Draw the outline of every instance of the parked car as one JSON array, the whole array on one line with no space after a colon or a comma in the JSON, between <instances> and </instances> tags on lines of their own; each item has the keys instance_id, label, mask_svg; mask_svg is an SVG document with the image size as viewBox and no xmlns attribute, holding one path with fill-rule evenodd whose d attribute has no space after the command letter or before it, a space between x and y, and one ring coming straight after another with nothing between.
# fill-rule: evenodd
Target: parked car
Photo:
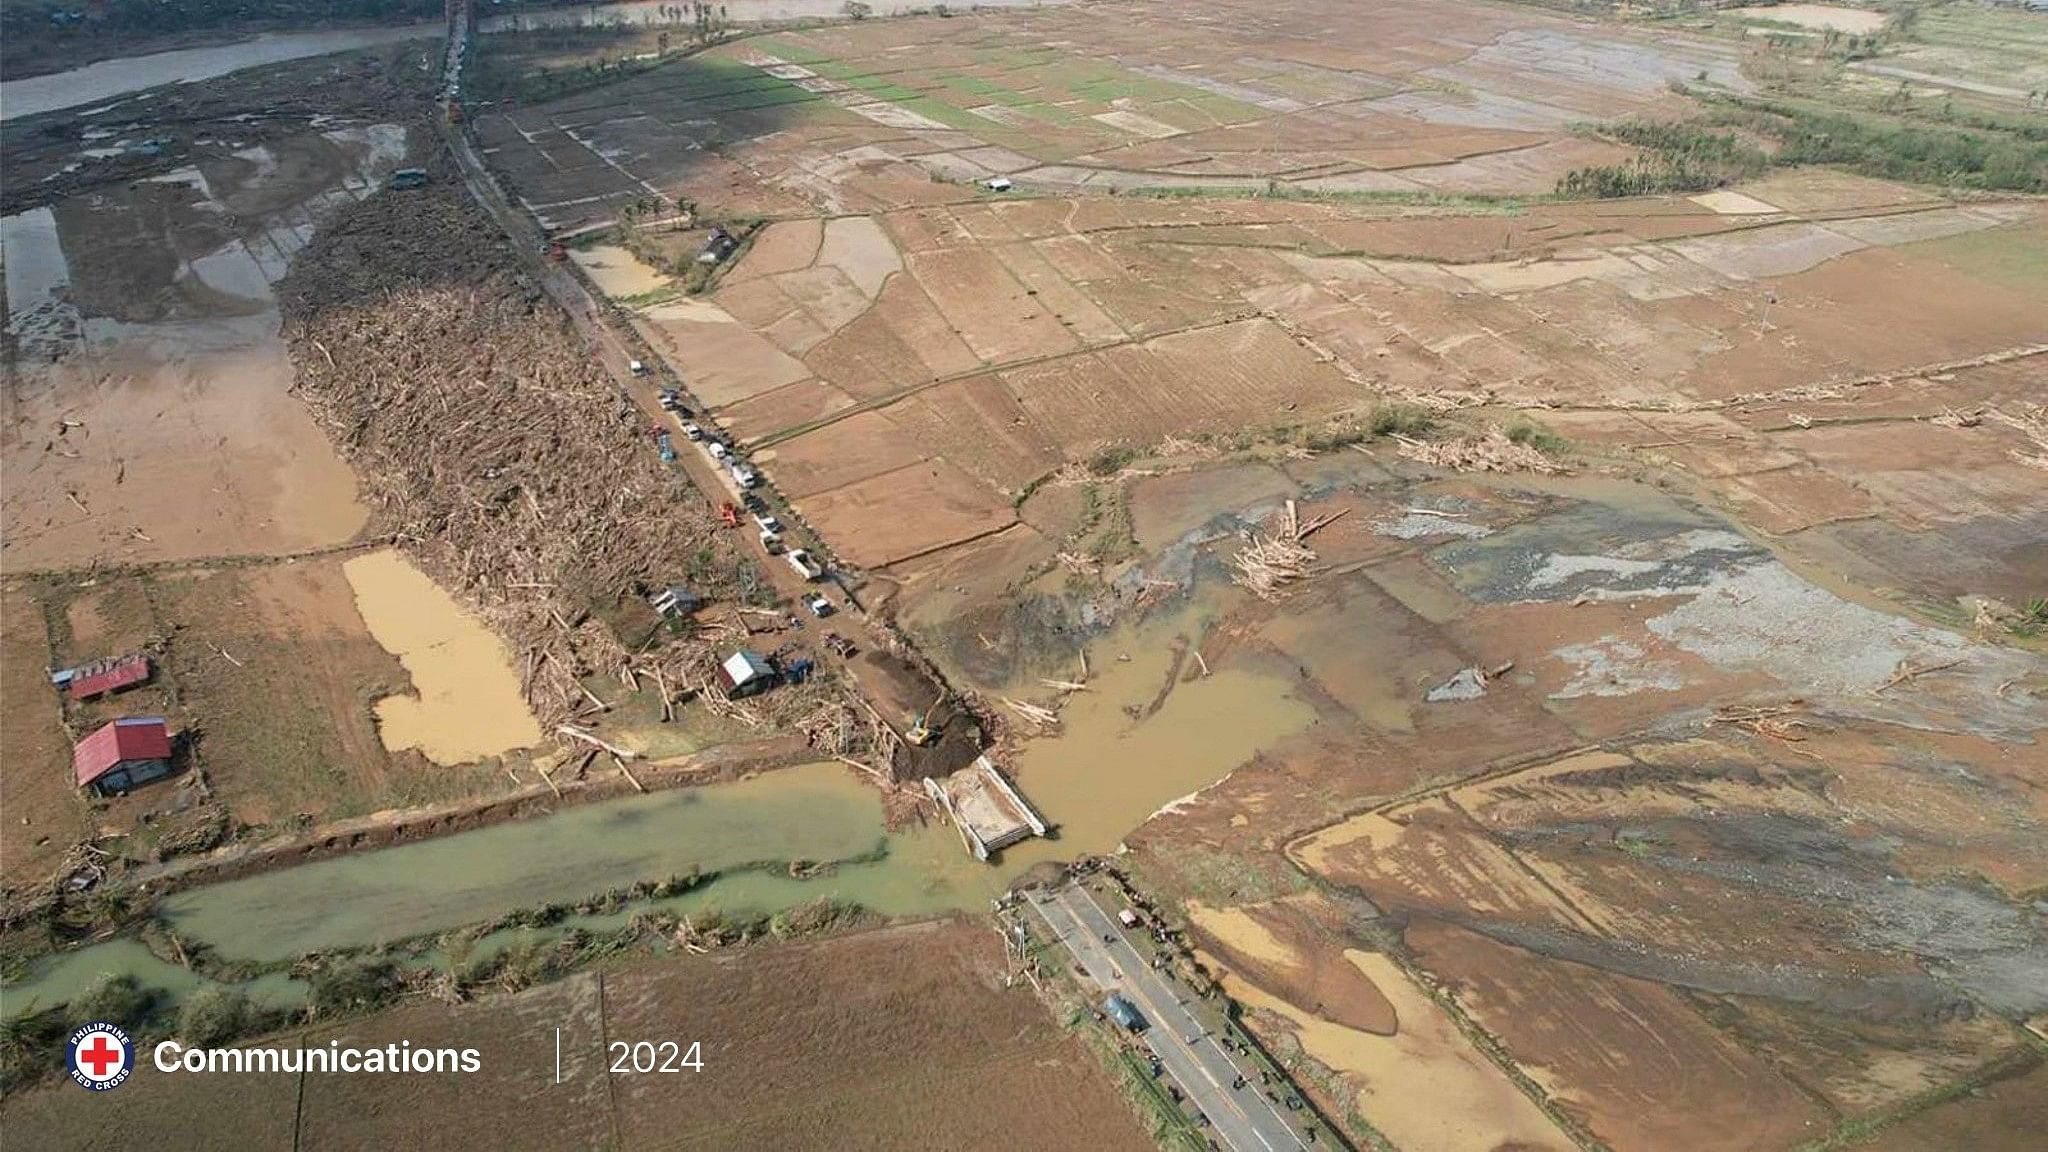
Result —
<instances>
[{"instance_id":1,"label":"parked car","mask_svg":"<svg viewBox=\"0 0 2048 1152\"><path fill-rule=\"evenodd\" d=\"M631 374L637 377L647 375L648 370L643 362L637 359L630 359L628 364Z\"/></svg>"},{"instance_id":2,"label":"parked car","mask_svg":"<svg viewBox=\"0 0 2048 1152\"><path fill-rule=\"evenodd\" d=\"M772 555L779 554L783 548L783 539L776 532L763 529L759 535L760 543L765 551Z\"/></svg>"},{"instance_id":3,"label":"parked car","mask_svg":"<svg viewBox=\"0 0 2048 1152\"><path fill-rule=\"evenodd\" d=\"M775 533L782 533L783 527L776 516L766 513L756 513L753 518L757 524L764 532Z\"/></svg>"},{"instance_id":4,"label":"parked car","mask_svg":"<svg viewBox=\"0 0 2048 1152\"><path fill-rule=\"evenodd\" d=\"M680 392L673 389L664 389L659 396L659 402L662 409L671 412L686 412Z\"/></svg>"},{"instance_id":5,"label":"parked car","mask_svg":"<svg viewBox=\"0 0 2048 1152\"><path fill-rule=\"evenodd\" d=\"M835 610L831 601L821 594L813 594L805 600L805 605L814 617L822 618L831 615Z\"/></svg>"},{"instance_id":6,"label":"parked car","mask_svg":"<svg viewBox=\"0 0 2048 1152\"><path fill-rule=\"evenodd\" d=\"M735 461L730 465L730 472L735 482L743 488L752 488L756 486L759 480L758 473L746 464Z\"/></svg>"},{"instance_id":7,"label":"parked car","mask_svg":"<svg viewBox=\"0 0 2048 1152\"><path fill-rule=\"evenodd\" d=\"M825 570L806 549L795 549L788 553L786 558L793 568L803 575L806 580L817 580L823 576Z\"/></svg>"},{"instance_id":8,"label":"parked car","mask_svg":"<svg viewBox=\"0 0 2048 1152\"><path fill-rule=\"evenodd\" d=\"M715 439L708 439L704 442L706 451L714 460L723 461L729 458L730 453L726 445Z\"/></svg>"},{"instance_id":9,"label":"parked car","mask_svg":"<svg viewBox=\"0 0 2048 1152\"><path fill-rule=\"evenodd\" d=\"M1149 1025L1148 1022L1138 1009L1120 994L1111 994L1104 1002L1103 1011L1127 1031L1134 1034L1145 1031Z\"/></svg>"}]
</instances>

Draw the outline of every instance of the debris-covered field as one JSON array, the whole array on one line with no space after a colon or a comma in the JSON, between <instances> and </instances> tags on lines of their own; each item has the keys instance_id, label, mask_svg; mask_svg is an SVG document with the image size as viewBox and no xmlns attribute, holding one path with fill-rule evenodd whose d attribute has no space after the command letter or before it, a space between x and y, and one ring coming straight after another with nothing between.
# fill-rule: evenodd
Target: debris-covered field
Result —
<instances>
[{"instance_id":1,"label":"debris-covered field","mask_svg":"<svg viewBox=\"0 0 2048 1152\"><path fill-rule=\"evenodd\" d=\"M621 218L629 248L651 194L712 219L771 218L701 294L606 249L602 287L884 609L1001 723L1020 787L1080 842L1105 804L1157 809L1126 842L1141 880L1181 900L1199 948L1354 1139L1405 1148L1684 1147L1709 1130L1745 1147L1792 1147L1907 1126L1959 1098L2014 1099L2037 1067L2047 947L2036 899L2043 727L2048 331L2039 319L2048 219L2029 197L1963 194L1825 167L1768 167L1741 183L1610 201L1502 199L1549 191L1568 170L1629 163L1630 150L1585 122L1684 118L1713 99L1780 92L1800 51L1723 20L1691 29L1561 21L1526 8L1412 5L1345 20L1303 3L1208 22L1203 4L1132 4L1104 25L1097 7L857 25L753 37L570 96L484 113L474 125L496 171L540 221L565 229ZM1219 705L1260 738L1249 755L1178 738ZM1827 65L1799 59L1795 92L1810 96ZM1973 112L2011 116L2006 98L1977 91Z\"/></svg>"},{"instance_id":2,"label":"debris-covered field","mask_svg":"<svg viewBox=\"0 0 2048 1152\"><path fill-rule=\"evenodd\" d=\"M2021 15L1959 5L1649 14L1430 0L1377 5L1121 0L786 26L537 30L471 42L487 93L431 124L417 45L310 65L349 89L331 114L251 73L160 95L161 123L125 105L7 126L7 576L0 603L8 724L6 884L59 905L42 952L130 923L52 894L242 837L494 795L544 810L594 775L635 790L728 774L698 754L724 743L736 766L830 759L886 793L887 832L864 807L824 858L675 879L679 895L769 922L822 892L874 892L923 911L1113 854L1323 1117L1357 1146L1413 1150L1920 1147L2029 1148L2048 1051L2048 646L2048 212ZM1053 1028L973 924L951 922L623 964L472 1005L415 1004L349 1023L301 988L288 1021L386 1036L429 1022L532 1064L531 1036L701 1028L715 1073L608 1085L595 1056L574 1059L560 1108L494 1081L478 1094L420 1080L400 1109L327 1082L246 1103L303 1145L371 1140L396 1116L496 1124L504 1140L707 1147L959 1143L1115 1146L1143 1140L1086 1044ZM924 855L947 831L906 781L974 758L989 756L1053 827L960 882ZM196 735L183 778L123 801L89 800L68 785L68 745L104 717L159 710ZM702 947L639 892L532 914L585 960ZM187 980L317 980L312 953L226 974L139 907L123 946ZM133 649L156 655L158 675L124 699L60 704L39 671ZM813 672L744 699L718 671L743 646ZM61 1107L46 1089L8 1100L12 1128ZM832 563L826 582L774 552L796 540ZM562 884L614 858L563 846ZM649 599L674 587L707 602L669 617ZM458 921L459 892L412 898ZM215 940L258 934L228 907ZM292 852L347 853L354 829ZM703 438L760 473L742 481Z\"/></svg>"}]
</instances>

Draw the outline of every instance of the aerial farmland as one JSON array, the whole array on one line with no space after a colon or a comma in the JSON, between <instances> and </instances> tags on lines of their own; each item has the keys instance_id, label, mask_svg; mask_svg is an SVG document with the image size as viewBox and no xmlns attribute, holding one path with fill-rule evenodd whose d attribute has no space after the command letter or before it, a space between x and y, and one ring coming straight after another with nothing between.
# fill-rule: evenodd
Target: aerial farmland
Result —
<instances>
[{"instance_id":1,"label":"aerial farmland","mask_svg":"<svg viewBox=\"0 0 2048 1152\"><path fill-rule=\"evenodd\" d=\"M1577 1150L2031 1148L2048 1090L2048 274L2047 15L1985 2L1789 5L1123 0L920 9L745 0L724 5L461 6L188 84L118 93L90 69L9 77L3 150L7 296L0 969L7 1031L0 1129L25 1148L215 1140L231 1124L267 1147L514 1147ZM234 1079L158 1071L152 1044L217 1048L445 1047L481 1053L482 1077ZM135 716L174 732L167 781L107 789L72 747ZM139 1038L135 1083L90 1097L65 1080L66 1035L102 1019ZM142 659L148 677L101 693L105 669Z\"/></svg>"}]
</instances>

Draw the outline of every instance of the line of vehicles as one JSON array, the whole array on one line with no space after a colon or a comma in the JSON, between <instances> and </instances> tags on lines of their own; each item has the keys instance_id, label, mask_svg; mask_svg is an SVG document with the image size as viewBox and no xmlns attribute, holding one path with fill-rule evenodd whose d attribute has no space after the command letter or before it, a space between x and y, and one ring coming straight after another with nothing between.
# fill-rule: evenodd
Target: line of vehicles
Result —
<instances>
[{"instance_id":1,"label":"line of vehicles","mask_svg":"<svg viewBox=\"0 0 2048 1152\"><path fill-rule=\"evenodd\" d=\"M720 437L696 423L679 390L665 389L658 395L661 408L676 420L686 441L698 444L729 478L741 503L724 502L719 511L721 521L729 527L740 527L742 504L757 528L759 544L770 556L780 556L809 583L824 579L826 569L807 548L786 548L783 525L755 492L761 480L757 471L734 453L733 448ZM823 593L812 593L804 597L805 608L815 617L824 618L837 610ZM676 457L668 431L662 430L655 435L663 462L672 462ZM629 362L629 368L635 376L646 376L646 366L637 359Z\"/></svg>"}]
</instances>

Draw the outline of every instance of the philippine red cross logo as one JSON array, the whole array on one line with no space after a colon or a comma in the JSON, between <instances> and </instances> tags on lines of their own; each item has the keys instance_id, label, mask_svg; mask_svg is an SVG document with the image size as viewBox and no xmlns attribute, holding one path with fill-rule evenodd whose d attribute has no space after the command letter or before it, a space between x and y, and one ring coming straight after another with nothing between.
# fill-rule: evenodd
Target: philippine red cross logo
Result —
<instances>
[{"instance_id":1,"label":"philippine red cross logo","mask_svg":"<svg viewBox=\"0 0 2048 1152\"><path fill-rule=\"evenodd\" d=\"M73 1080L89 1090L102 1091L117 1087L127 1079L133 1067L133 1047L127 1034L116 1026L100 1021L80 1027L70 1035L68 1065Z\"/></svg>"}]
</instances>

